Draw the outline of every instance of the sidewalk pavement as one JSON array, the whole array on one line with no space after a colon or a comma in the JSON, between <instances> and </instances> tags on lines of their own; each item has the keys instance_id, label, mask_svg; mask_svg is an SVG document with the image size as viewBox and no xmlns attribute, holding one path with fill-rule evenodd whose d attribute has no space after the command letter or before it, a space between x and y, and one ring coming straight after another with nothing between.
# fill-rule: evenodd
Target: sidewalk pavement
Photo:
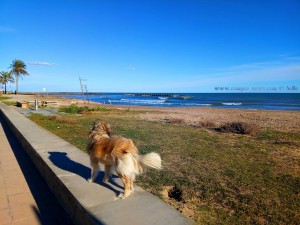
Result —
<instances>
[{"instance_id":1,"label":"sidewalk pavement","mask_svg":"<svg viewBox=\"0 0 300 225\"><path fill-rule=\"evenodd\" d=\"M0 116L0 225L32 225L41 224L45 225L68 224L72 224L66 215L54 196L50 191L47 185L30 160L25 152L8 129Z\"/></svg>"}]
</instances>

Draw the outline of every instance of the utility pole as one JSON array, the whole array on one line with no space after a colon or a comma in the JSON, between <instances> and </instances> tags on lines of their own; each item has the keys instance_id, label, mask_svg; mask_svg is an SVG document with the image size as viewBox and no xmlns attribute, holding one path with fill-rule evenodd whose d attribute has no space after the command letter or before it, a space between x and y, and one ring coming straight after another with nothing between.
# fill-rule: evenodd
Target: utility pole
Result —
<instances>
[{"instance_id":1,"label":"utility pole","mask_svg":"<svg viewBox=\"0 0 300 225\"><path fill-rule=\"evenodd\" d=\"M89 101L88 98L88 94L87 85L86 85L82 82L87 80L86 79L82 79L80 76L79 78L81 89L83 100L85 100Z\"/></svg>"}]
</instances>

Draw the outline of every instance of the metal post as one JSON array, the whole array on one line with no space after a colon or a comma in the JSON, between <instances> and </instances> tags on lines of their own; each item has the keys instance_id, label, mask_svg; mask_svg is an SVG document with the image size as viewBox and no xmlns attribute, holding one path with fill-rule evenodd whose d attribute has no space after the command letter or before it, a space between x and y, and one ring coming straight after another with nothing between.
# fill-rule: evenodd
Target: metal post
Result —
<instances>
[{"instance_id":1,"label":"metal post","mask_svg":"<svg viewBox=\"0 0 300 225\"><path fill-rule=\"evenodd\" d=\"M37 112L38 108L38 99L35 99L35 109Z\"/></svg>"}]
</instances>

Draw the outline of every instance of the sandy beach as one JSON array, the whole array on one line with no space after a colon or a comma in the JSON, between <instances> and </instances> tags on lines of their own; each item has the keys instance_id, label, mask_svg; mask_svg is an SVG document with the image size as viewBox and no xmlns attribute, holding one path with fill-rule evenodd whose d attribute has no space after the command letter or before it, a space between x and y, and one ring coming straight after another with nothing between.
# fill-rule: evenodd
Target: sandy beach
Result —
<instances>
[{"instance_id":1,"label":"sandy beach","mask_svg":"<svg viewBox=\"0 0 300 225\"><path fill-rule=\"evenodd\" d=\"M99 107L118 109L121 110L128 109L142 112L136 114L135 117L145 120L154 121L176 121L181 124L196 125L203 123L213 123L217 125L228 122L242 122L253 123L264 128L271 127L275 129L296 132L300 131L300 111L288 111L266 110L250 110L232 109L210 108L177 108L157 107L135 106L106 105L94 102L90 102L79 100L62 98L51 95L46 96L38 95L28 95L20 94L16 95L10 94L7 95L2 95L11 98L7 101L17 102L32 101L36 100L54 102L56 103L49 107L57 107L68 106L72 104L77 104L78 106Z\"/></svg>"}]
</instances>

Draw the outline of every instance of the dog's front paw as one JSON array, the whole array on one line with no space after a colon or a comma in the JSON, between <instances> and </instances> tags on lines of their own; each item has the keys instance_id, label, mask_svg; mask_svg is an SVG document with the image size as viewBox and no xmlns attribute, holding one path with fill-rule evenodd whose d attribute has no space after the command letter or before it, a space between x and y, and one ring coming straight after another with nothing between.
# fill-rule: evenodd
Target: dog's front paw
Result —
<instances>
[{"instance_id":1,"label":"dog's front paw","mask_svg":"<svg viewBox=\"0 0 300 225\"><path fill-rule=\"evenodd\" d=\"M124 199L127 197L123 194L125 193L120 193L118 196L119 198Z\"/></svg>"},{"instance_id":2,"label":"dog's front paw","mask_svg":"<svg viewBox=\"0 0 300 225\"><path fill-rule=\"evenodd\" d=\"M90 178L86 180L89 182L87 183L92 183L94 181L92 180L94 179Z\"/></svg>"}]
</instances>

